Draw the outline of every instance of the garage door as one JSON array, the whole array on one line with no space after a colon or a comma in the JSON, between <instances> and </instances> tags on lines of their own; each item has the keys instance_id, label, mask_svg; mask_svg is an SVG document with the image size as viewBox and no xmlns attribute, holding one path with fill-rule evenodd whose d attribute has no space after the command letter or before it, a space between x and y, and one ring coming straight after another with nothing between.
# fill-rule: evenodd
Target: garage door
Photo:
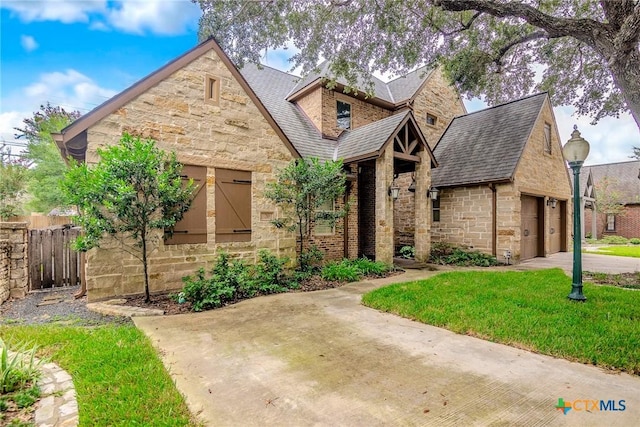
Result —
<instances>
[{"instance_id":1,"label":"garage door","mask_svg":"<svg viewBox=\"0 0 640 427\"><path fill-rule=\"evenodd\" d=\"M564 229L562 221L565 202L558 202L555 208L549 208L549 215L550 221L549 226L550 242L549 253L556 253L561 251L564 249L562 243L564 233Z\"/></svg>"},{"instance_id":2,"label":"garage door","mask_svg":"<svg viewBox=\"0 0 640 427\"><path fill-rule=\"evenodd\" d=\"M542 224L541 205L540 198L522 195L521 198L521 221L522 225L521 236L521 259L523 260L532 258L543 255L543 230Z\"/></svg>"}]
</instances>

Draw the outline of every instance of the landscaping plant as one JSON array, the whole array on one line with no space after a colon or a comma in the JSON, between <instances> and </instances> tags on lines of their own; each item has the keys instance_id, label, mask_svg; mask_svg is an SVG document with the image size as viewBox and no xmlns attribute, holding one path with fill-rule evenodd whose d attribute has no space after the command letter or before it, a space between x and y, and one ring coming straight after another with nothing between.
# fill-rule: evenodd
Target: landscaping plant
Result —
<instances>
[{"instance_id":1,"label":"landscaping plant","mask_svg":"<svg viewBox=\"0 0 640 427\"><path fill-rule=\"evenodd\" d=\"M69 203L79 208L78 222L83 228L83 234L74 242L74 249L83 252L93 247L98 247L106 235L117 238L130 253L142 262L144 269L144 290L146 301L150 302L148 263L148 254L163 232L170 232L190 207L194 186L192 179L186 185L181 178L182 165L177 161L175 153L167 153L157 148L153 140L143 140L125 133L117 145L98 150L99 161L96 165L74 164L64 177L63 188Z\"/></svg>"},{"instance_id":2,"label":"landscaping plant","mask_svg":"<svg viewBox=\"0 0 640 427\"><path fill-rule=\"evenodd\" d=\"M411 259L415 257L415 248L412 246L404 246L402 247L401 247L399 252L402 257L406 259Z\"/></svg>"},{"instance_id":3,"label":"landscaping plant","mask_svg":"<svg viewBox=\"0 0 640 427\"><path fill-rule=\"evenodd\" d=\"M37 383L40 376L40 362L35 358L36 346L29 349L24 345L17 345L10 351L8 345L0 337L0 425L18 425L18 418L22 409L31 407L39 398L41 393Z\"/></svg>"},{"instance_id":4,"label":"landscaping plant","mask_svg":"<svg viewBox=\"0 0 640 427\"><path fill-rule=\"evenodd\" d=\"M478 251L470 251L470 250L445 243L439 242L433 244L432 247L430 257L430 262L445 265L470 266L477 266L486 267L498 265L497 257Z\"/></svg>"}]
</instances>

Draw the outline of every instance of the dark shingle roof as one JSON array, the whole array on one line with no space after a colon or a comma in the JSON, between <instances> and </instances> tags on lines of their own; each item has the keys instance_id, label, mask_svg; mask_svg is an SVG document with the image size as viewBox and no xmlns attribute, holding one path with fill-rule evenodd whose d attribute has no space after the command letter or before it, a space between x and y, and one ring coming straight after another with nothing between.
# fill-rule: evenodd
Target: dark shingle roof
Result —
<instances>
[{"instance_id":1,"label":"dark shingle roof","mask_svg":"<svg viewBox=\"0 0 640 427\"><path fill-rule=\"evenodd\" d=\"M382 146L392 135L392 133L402 121L403 121L411 111L407 110L350 131L344 131L339 140L338 153L339 158L347 159L362 155L369 154L379 150Z\"/></svg>"},{"instance_id":2,"label":"dark shingle roof","mask_svg":"<svg viewBox=\"0 0 640 427\"><path fill-rule=\"evenodd\" d=\"M432 171L432 184L437 187L444 187L503 181L512 179L516 168L529 136L547 95L545 92L518 100L454 118L434 149L434 154L440 166Z\"/></svg>"},{"instance_id":3,"label":"dark shingle roof","mask_svg":"<svg viewBox=\"0 0 640 427\"><path fill-rule=\"evenodd\" d=\"M286 101L286 96L297 83L297 77L269 67L264 66L260 69L255 64L246 64L240 71L257 96L291 142L303 157L317 157L324 160L331 159L335 150L336 142L328 139L323 139L320 133L299 108L293 103Z\"/></svg>"},{"instance_id":4,"label":"dark shingle roof","mask_svg":"<svg viewBox=\"0 0 640 427\"><path fill-rule=\"evenodd\" d=\"M640 203L640 180L638 177L640 170L640 161L635 160L633 161L624 162L587 166L583 167L580 174L587 176L589 171L591 172L596 190L596 199L598 195L598 183L605 177L612 181L611 185L616 191L620 192L621 202L625 204L633 204Z\"/></svg>"},{"instance_id":5,"label":"dark shingle roof","mask_svg":"<svg viewBox=\"0 0 640 427\"><path fill-rule=\"evenodd\" d=\"M425 67L421 67L416 70L405 75L397 78L387 83L387 87L388 87L393 99L397 103L411 99L423 83L431 74L434 70L429 70Z\"/></svg>"}]
</instances>

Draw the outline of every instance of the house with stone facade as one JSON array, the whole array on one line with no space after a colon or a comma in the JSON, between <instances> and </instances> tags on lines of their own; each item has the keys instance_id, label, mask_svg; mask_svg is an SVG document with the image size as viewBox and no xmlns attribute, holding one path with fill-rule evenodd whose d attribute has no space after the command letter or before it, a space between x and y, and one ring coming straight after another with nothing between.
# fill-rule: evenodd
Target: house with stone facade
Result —
<instances>
[{"instance_id":1,"label":"house with stone facade","mask_svg":"<svg viewBox=\"0 0 640 427\"><path fill-rule=\"evenodd\" d=\"M589 235L594 238L600 239L607 236L621 236L627 238L635 238L640 237L640 160L587 166L582 168L580 177L583 217L583 236ZM623 215L602 211L598 211L596 202L599 191L608 191L620 204L625 206ZM602 187L607 180L606 188Z\"/></svg>"},{"instance_id":2,"label":"house with stone facade","mask_svg":"<svg viewBox=\"0 0 640 427\"><path fill-rule=\"evenodd\" d=\"M117 143L123 131L154 139L162 150L175 151L187 177L193 178L199 188L191 209L177 226L172 238L164 240L150 258L151 291L158 292L181 287L181 278L201 267L210 267L220 249L253 262L261 248L295 259L295 234L274 228L271 221L281 214L264 195L267 183L274 181L279 170L296 158L342 159L348 178L345 200L335 200L336 206L349 201L350 213L333 227L321 223L311 227L312 242L324 250L327 259L366 256L391 264L398 235L410 240L420 261L429 257L433 225L438 229L437 239L448 239L486 250L520 244L520 231L507 231L520 227L519 216L497 216L495 236L505 236L498 245L479 242L490 237L483 231L474 232L469 216L460 215L452 203L458 198L488 197L489 205L501 210L513 210L522 191L543 204L555 197L560 203L557 212L566 212L567 178L546 170L558 167L564 172L556 128L546 94L537 97L542 103L526 144L522 145L521 158L529 157L509 179L458 184L441 180L440 221L432 222L433 204L429 198L433 172L443 166L434 154L434 147L451 145L443 135L465 120L466 110L456 89L448 84L438 69L420 69L387 83L374 78L374 93L345 91L346 82L339 80L329 88L325 77L326 65L320 65L320 71L301 78L271 68L248 65L238 70L214 40L210 38L85 115L54 136L63 156L96 163L98 147ZM143 270L138 261L120 250L116 243L88 252L86 276L89 300L139 293ZM468 221L465 232L476 233L471 241L455 238L454 226L442 228L445 219ZM542 143L538 132L549 123L553 148L551 153L537 152L533 144ZM532 183L539 176L558 180L558 189ZM541 212L545 217L540 236L550 229L545 221L553 221L546 207ZM410 196L410 213L400 211L401 199ZM490 188L501 185L498 195ZM508 135L501 140L508 145L510 140Z\"/></svg>"}]
</instances>

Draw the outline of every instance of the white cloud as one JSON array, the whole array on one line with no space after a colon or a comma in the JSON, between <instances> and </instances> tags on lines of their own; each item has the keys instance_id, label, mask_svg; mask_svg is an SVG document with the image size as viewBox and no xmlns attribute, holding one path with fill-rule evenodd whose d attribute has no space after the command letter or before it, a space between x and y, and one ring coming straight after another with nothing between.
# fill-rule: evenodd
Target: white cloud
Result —
<instances>
[{"instance_id":1,"label":"white cloud","mask_svg":"<svg viewBox=\"0 0 640 427\"><path fill-rule=\"evenodd\" d=\"M21 40L21 45L25 51L30 52L31 52L38 48L39 46L34 37L26 35L21 35L20 42Z\"/></svg>"},{"instance_id":2,"label":"white cloud","mask_svg":"<svg viewBox=\"0 0 640 427\"><path fill-rule=\"evenodd\" d=\"M199 6L186 0L179 1L175 0L128 0L115 2L115 7L109 10L106 16L110 25L119 30L131 33L142 33L148 30L156 34L180 34L187 28L195 28L201 13Z\"/></svg>"},{"instance_id":3,"label":"white cloud","mask_svg":"<svg viewBox=\"0 0 640 427\"><path fill-rule=\"evenodd\" d=\"M9 10L20 17L23 22L44 21L58 21L64 23L85 22L89 24L89 28L102 31L113 29L128 33L142 34L148 31L155 34L171 35L183 33L187 30L196 28L201 12L199 6L187 0L117 0L113 1L99 0L4 0L0 6Z\"/></svg>"},{"instance_id":4,"label":"white cloud","mask_svg":"<svg viewBox=\"0 0 640 427\"><path fill-rule=\"evenodd\" d=\"M2 7L10 10L19 16L21 20L25 22L40 21L59 21L64 23L83 22L88 22L90 14L105 11L107 6L107 0L34 0L30 1L18 0L3 0Z\"/></svg>"}]
</instances>

